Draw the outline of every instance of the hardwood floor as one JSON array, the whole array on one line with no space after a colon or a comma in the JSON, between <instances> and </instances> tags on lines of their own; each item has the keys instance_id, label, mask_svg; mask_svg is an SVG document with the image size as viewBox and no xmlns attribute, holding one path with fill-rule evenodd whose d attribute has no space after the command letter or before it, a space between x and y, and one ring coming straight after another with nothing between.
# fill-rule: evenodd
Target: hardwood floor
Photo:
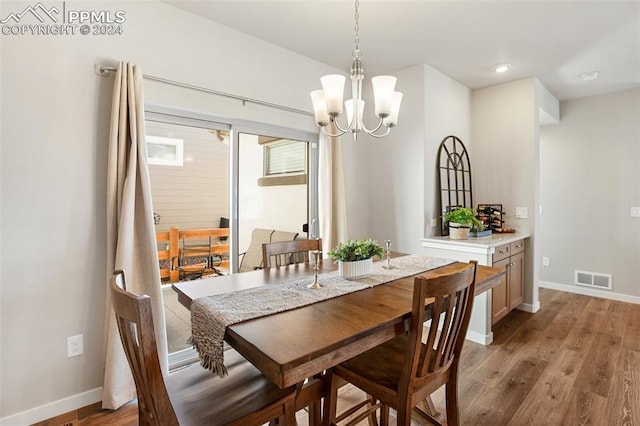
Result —
<instances>
[{"instance_id":1,"label":"hardwood floor","mask_svg":"<svg viewBox=\"0 0 640 426\"><path fill-rule=\"evenodd\" d=\"M640 426L640 305L626 303L544 289L540 289L541 310L536 315L515 310L494 326L494 343L488 347L466 341L463 353L459 384L459 399L462 425L603 425ZM97 404L66 415L38 425L137 425L136 405L131 404L115 412L101 410ZM339 404L360 397L358 390L346 387L341 390ZM444 412L444 393L442 388L434 394L435 407ZM305 413L298 413L299 425L307 425ZM421 424L414 420L412 424Z\"/></svg>"}]
</instances>

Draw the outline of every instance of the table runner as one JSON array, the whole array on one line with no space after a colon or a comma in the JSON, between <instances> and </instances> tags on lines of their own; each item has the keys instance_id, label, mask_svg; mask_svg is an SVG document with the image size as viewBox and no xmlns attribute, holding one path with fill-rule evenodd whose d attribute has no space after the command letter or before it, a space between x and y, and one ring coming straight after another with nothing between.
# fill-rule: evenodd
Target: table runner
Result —
<instances>
[{"instance_id":1,"label":"table runner","mask_svg":"<svg viewBox=\"0 0 640 426\"><path fill-rule=\"evenodd\" d=\"M317 275L318 280L323 287L319 289L310 289L306 287L314 281L314 275L300 277L276 284L271 284L234 292L204 297L196 299L191 303L192 321L192 334L190 342L199 354L202 366L221 377L227 374L224 362L223 341L227 326L248 320L294 309L339 296L410 276L415 275L455 262L451 260L417 255L408 255L392 259L393 269L383 269L384 262L375 262L372 274L357 280L347 280L339 276L338 270Z\"/></svg>"}]
</instances>

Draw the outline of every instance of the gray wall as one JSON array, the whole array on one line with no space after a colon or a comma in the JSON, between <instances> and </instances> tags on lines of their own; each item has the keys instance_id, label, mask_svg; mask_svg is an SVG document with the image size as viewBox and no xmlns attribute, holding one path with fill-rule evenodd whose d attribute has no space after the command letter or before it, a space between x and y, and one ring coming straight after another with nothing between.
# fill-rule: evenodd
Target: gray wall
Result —
<instances>
[{"instance_id":1,"label":"gray wall","mask_svg":"<svg viewBox=\"0 0 640 426\"><path fill-rule=\"evenodd\" d=\"M506 226L531 235L526 244L525 267L525 295L524 302L533 310L538 301L537 283L533 261L536 244L534 233L536 214L537 166L536 159L538 155L538 119L536 101L536 79L530 78L472 91L471 108L471 138L473 142L469 151L471 156L473 179L474 203L502 204L505 215ZM528 207L528 219L515 219L515 207Z\"/></svg>"},{"instance_id":2,"label":"gray wall","mask_svg":"<svg viewBox=\"0 0 640 426\"><path fill-rule=\"evenodd\" d=\"M421 237L434 235L430 220L439 216L436 207L436 173L437 151L442 138L452 134L461 138L466 145L470 147L470 90L464 86L429 66L420 65L393 73L398 77L397 90L404 92L399 124L384 140L366 140L370 152L367 163L360 166L370 168L369 177L371 235L379 241L392 239L392 249L407 253L422 253Z\"/></svg>"},{"instance_id":3,"label":"gray wall","mask_svg":"<svg viewBox=\"0 0 640 426\"><path fill-rule=\"evenodd\" d=\"M2 328L0 339L0 419L26 411L19 422L15 417L8 424L23 424L37 421L99 400L102 383L102 350L104 307L106 287L106 159L113 79L96 76L93 65L127 59L140 65L144 73L311 111L309 92L319 86L319 77L337 70L159 2L83 2L84 10L126 10L123 36L2 36L0 187L1 220L0 305ZM288 113L148 81L144 82L147 102L315 131L312 117ZM66 358L66 337L84 334L84 356ZM34 2L1 2L2 17L13 11L20 11Z\"/></svg>"},{"instance_id":4,"label":"gray wall","mask_svg":"<svg viewBox=\"0 0 640 426\"><path fill-rule=\"evenodd\" d=\"M640 206L640 88L603 95L562 102L560 106L561 119L558 124L541 127L540 135L540 196L543 214L540 219L539 254L550 258L549 267L540 266L540 278L543 282L574 286L574 269L613 275L613 293L634 296L640 303L640 218L630 218L630 206Z\"/></svg>"}]
</instances>

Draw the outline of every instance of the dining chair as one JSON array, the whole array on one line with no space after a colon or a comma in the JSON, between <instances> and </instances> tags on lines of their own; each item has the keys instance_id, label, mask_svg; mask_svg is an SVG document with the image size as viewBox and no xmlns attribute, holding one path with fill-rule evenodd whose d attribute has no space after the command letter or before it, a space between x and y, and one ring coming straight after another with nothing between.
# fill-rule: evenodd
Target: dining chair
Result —
<instances>
[{"instance_id":1,"label":"dining chair","mask_svg":"<svg viewBox=\"0 0 640 426\"><path fill-rule=\"evenodd\" d=\"M225 363L229 376L221 378L196 363L171 373L165 378L161 372L153 323L150 299L148 295L138 295L126 290L125 272L119 270L114 273L109 283L117 323L123 345L134 379L138 396L139 425L174 425L260 425L276 420L287 425L295 425L295 386L281 390L234 350L225 351Z\"/></svg>"},{"instance_id":2,"label":"dining chair","mask_svg":"<svg viewBox=\"0 0 640 426\"><path fill-rule=\"evenodd\" d=\"M343 418L336 415L337 390L343 380L353 384L379 402L368 410L374 412L380 407L381 424L388 425L389 407L397 410L397 425L410 425L412 410L424 401L431 407L430 395L440 387L446 384L446 425L455 426L459 424L457 389L459 360L469 322L474 296L477 261L471 261L462 271L445 275L418 276L414 280L412 310L409 331L359 355L327 371L325 382L327 397L324 408L324 423L330 425ZM433 414L420 410L414 411L434 424L442 424ZM425 340L423 335L425 312L432 320Z\"/></svg>"},{"instance_id":3,"label":"dining chair","mask_svg":"<svg viewBox=\"0 0 640 426\"><path fill-rule=\"evenodd\" d=\"M290 264L309 263L309 256L311 251L315 250L322 251L322 239L299 239L301 240L283 241L262 244L263 262L264 268L279 267ZM309 405L309 424L320 424L321 420L321 405L319 401ZM323 375L319 374L308 379L308 380L321 379ZM321 262L321 256L319 256L319 262Z\"/></svg>"},{"instance_id":4,"label":"dining chair","mask_svg":"<svg viewBox=\"0 0 640 426\"><path fill-rule=\"evenodd\" d=\"M322 252L322 238L318 239L304 239L289 241L274 242L262 245L263 261L264 268L278 267L290 264L309 263L310 253L316 250ZM319 262L322 261L321 256L319 256Z\"/></svg>"}]
</instances>

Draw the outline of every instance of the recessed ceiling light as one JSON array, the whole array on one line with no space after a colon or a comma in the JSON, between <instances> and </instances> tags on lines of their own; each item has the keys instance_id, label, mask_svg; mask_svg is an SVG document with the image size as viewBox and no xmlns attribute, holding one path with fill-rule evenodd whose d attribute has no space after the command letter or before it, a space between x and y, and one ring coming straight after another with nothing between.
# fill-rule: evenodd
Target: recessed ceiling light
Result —
<instances>
[{"instance_id":1,"label":"recessed ceiling light","mask_svg":"<svg viewBox=\"0 0 640 426\"><path fill-rule=\"evenodd\" d=\"M597 79L599 76L599 71L591 71L593 72L584 73L580 75L580 78L584 81L591 81Z\"/></svg>"},{"instance_id":2,"label":"recessed ceiling light","mask_svg":"<svg viewBox=\"0 0 640 426\"><path fill-rule=\"evenodd\" d=\"M497 64L492 67L491 70L494 72L498 73L502 73L506 72L511 69L512 65L507 63L500 63L502 64Z\"/></svg>"}]
</instances>

